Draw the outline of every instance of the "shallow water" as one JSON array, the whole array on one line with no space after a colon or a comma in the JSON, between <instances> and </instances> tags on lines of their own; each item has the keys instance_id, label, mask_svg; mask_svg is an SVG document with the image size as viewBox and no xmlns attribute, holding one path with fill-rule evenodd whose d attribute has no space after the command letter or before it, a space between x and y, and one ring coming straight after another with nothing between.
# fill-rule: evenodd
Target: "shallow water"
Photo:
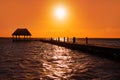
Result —
<instances>
[{"instance_id":1,"label":"shallow water","mask_svg":"<svg viewBox=\"0 0 120 80\"><path fill-rule=\"evenodd\" d=\"M83 53L75 50L71 50L63 47L61 47L54 45L49 44L36 41L30 42L17 42L13 43L10 41L3 40L1 41L0 42L0 80L32 80L30 79L35 80L119 80L120 78L120 63L111 61L106 59L102 59L98 57L93 56L86 53Z\"/></svg>"}]
</instances>

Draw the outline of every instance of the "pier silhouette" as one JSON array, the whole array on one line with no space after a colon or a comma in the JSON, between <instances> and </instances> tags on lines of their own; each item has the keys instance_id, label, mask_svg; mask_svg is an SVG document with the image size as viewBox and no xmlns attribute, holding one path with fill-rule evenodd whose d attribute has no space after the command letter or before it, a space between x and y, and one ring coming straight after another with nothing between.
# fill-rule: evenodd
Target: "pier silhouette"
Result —
<instances>
[{"instance_id":1,"label":"pier silhouette","mask_svg":"<svg viewBox=\"0 0 120 80\"><path fill-rule=\"evenodd\" d=\"M60 37L58 37L58 40L48 39L50 40L40 39L41 42L50 43L51 44L60 46L68 48L74 50L82 51L83 52L97 56L104 58L105 58L116 61L120 61L120 49L118 48L105 47L99 46L89 45L88 42L88 37L85 38L86 43L84 44L79 44L75 43L76 41L76 39L77 38L73 37L73 42L72 43L67 41L66 42L64 41L60 41ZM64 38L65 40L65 37Z\"/></svg>"},{"instance_id":2,"label":"pier silhouette","mask_svg":"<svg viewBox=\"0 0 120 80\"><path fill-rule=\"evenodd\" d=\"M69 37L64 37L62 42L59 36L55 41L53 37L50 37L52 38L45 40L47 39L41 39L43 38L37 39L31 39L31 33L25 28L19 28L12 34L13 38L12 36L13 43L15 41L39 41L52 44L64 47L75 50L77 50L87 53L97 56L103 57L106 58L117 61L120 61L120 49L118 48L105 47L99 46L89 45L88 37L85 37L85 44L80 44L76 43L76 37L73 37L72 40L72 44L69 40ZM22 38L19 36L23 36L23 38Z\"/></svg>"}]
</instances>

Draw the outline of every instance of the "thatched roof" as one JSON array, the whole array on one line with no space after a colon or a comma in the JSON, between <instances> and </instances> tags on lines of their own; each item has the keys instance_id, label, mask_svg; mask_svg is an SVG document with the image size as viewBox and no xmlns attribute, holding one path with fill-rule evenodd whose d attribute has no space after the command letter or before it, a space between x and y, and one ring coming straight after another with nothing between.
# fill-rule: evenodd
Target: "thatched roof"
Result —
<instances>
[{"instance_id":1,"label":"thatched roof","mask_svg":"<svg viewBox=\"0 0 120 80\"><path fill-rule=\"evenodd\" d=\"M31 36L31 33L25 28L20 28L16 29L16 30L12 35L12 36L15 35L27 36Z\"/></svg>"}]
</instances>

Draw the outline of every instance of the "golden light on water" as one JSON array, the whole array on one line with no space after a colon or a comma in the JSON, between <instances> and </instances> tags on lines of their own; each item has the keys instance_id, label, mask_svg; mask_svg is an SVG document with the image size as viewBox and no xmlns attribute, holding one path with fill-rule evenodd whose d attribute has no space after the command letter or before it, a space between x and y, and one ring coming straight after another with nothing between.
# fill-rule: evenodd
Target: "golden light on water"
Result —
<instances>
[{"instance_id":1,"label":"golden light on water","mask_svg":"<svg viewBox=\"0 0 120 80\"><path fill-rule=\"evenodd\" d=\"M43 71L42 75L46 76L48 79L61 80L68 80L74 76L76 71L77 73L78 71L83 72L83 73L87 71L86 66L86 64L87 66L89 62L81 63L83 62L75 61L75 60L80 58L79 56L78 58L79 54L72 54L71 50L65 48L63 47L55 46L50 48L52 49L50 51L48 51L46 51L43 56L42 60L43 66ZM82 57L86 57L85 55L81 55L81 59L82 58L85 59ZM49 52L51 51L52 50L52 52ZM40 78L43 79L45 78ZM79 70L76 70L77 69Z\"/></svg>"}]
</instances>

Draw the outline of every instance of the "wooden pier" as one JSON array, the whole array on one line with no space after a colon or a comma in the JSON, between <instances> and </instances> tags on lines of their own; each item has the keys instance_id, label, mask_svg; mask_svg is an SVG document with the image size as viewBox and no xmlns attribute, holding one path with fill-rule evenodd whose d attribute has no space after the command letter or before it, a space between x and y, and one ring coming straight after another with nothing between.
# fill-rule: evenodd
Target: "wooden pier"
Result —
<instances>
[{"instance_id":1,"label":"wooden pier","mask_svg":"<svg viewBox=\"0 0 120 80\"><path fill-rule=\"evenodd\" d=\"M87 53L97 56L103 57L106 58L117 61L120 61L120 49L118 48L113 48L105 47L97 46L87 45L77 44L73 43L63 42L52 40L46 40L42 39L39 41L52 44L64 47L75 50L77 50Z\"/></svg>"}]
</instances>

